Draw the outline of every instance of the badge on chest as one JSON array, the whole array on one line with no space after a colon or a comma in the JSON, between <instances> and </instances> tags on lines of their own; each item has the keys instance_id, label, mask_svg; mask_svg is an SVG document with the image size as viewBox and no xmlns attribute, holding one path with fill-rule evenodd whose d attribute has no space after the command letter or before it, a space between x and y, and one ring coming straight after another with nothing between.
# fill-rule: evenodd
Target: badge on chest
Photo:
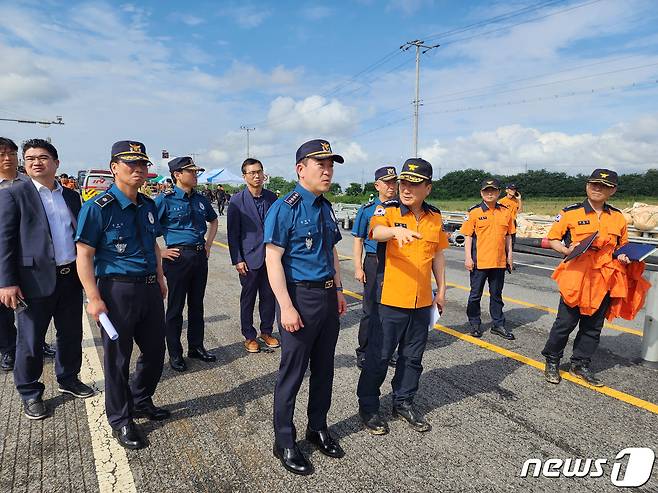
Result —
<instances>
[{"instance_id":1,"label":"badge on chest","mask_svg":"<svg viewBox=\"0 0 658 493\"><path fill-rule=\"evenodd\" d=\"M311 234L310 231L305 239L305 245L307 250L311 250L311 249L313 245L313 237L312 239Z\"/></svg>"},{"instance_id":2,"label":"badge on chest","mask_svg":"<svg viewBox=\"0 0 658 493\"><path fill-rule=\"evenodd\" d=\"M590 224L590 220L579 220L578 223L578 225L586 225Z\"/></svg>"}]
</instances>

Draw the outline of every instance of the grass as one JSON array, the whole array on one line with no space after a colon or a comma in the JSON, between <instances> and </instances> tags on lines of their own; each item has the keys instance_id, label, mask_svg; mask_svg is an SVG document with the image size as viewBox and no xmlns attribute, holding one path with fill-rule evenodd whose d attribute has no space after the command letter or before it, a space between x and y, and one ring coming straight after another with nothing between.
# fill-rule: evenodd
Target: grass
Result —
<instances>
[{"instance_id":1,"label":"grass","mask_svg":"<svg viewBox=\"0 0 658 493\"><path fill-rule=\"evenodd\" d=\"M538 198L523 198L523 212L527 213L531 212L541 215L555 215L564 207L571 204L584 201L584 196L579 197L572 197L550 198L546 197ZM449 211L464 211L482 200L474 198L472 199L466 199L444 200L433 201L431 202L442 210ZM658 204L656 197L644 197L624 198L614 199L609 202L617 208L622 209L632 206L634 202L639 202L651 204Z\"/></svg>"}]
</instances>

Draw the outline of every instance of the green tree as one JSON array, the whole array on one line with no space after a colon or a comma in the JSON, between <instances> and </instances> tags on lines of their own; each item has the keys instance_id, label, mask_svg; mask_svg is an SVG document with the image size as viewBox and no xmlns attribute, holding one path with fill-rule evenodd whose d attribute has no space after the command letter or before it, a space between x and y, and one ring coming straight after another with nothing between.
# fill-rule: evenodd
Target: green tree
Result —
<instances>
[{"instance_id":1,"label":"green tree","mask_svg":"<svg viewBox=\"0 0 658 493\"><path fill-rule=\"evenodd\" d=\"M345 190L345 195L352 196L357 196L363 194L361 184L352 182L349 185Z\"/></svg>"},{"instance_id":2,"label":"green tree","mask_svg":"<svg viewBox=\"0 0 658 493\"><path fill-rule=\"evenodd\" d=\"M339 183L331 183L330 189L329 192L334 195L341 195L342 193L342 188Z\"/></svg>"},{"instance_id":3,"label":"green tree","mask_svg":"<svg viewBox=\"0 0 658 493\"><path fill-rule=\"evenodd\" d=\"M293 190L296 185L296 182L292 180L288 181L281 177L275 176L269 178L269 182L267 186L268 189L275 192L278 190L282 196L288 193Z\"/></svg>"}]
</instances>

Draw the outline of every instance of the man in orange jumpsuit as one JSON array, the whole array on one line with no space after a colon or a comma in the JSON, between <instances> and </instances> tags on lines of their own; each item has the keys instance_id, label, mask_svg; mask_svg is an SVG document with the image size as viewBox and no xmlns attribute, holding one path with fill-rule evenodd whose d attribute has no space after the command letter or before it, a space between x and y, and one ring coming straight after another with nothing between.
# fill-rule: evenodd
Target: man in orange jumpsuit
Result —
<instances>
[{"instance_id":1,"label":"man in orange jumpsuit","mask_svg":"<svg viewBox=\"0 0 658 493\"><path fill-rule=\"evenodd\" d=\"M618 175L612 170L596 169L588 180L586 187L587 198L584 202L566 206L558 216L548 235L552 249L567 256L584 240L593 234L598 233L590 248L580 255L559 265L552 276L557 282L561 296L557 315L542 353L546 360L545 377L548 382L555 384L560 383L559 363L571 332L579 325L578 333L574 341L571 361L570 374L580 378L592 386L603 386L590 370L591 359L598 345L606 314L611 302L611 291L616 283L624 284L625 266L630 261L626 255L615 256L613 252L628 242L627 224L620 210L608 205L607 201L617 190Z\"/></svg>"},{"instance_id":2,"label":"man in orange jumpsuit","mask_svg":"<svg viewBox=\"0 0 658 493\"><path fill-rule=\"evenodd\" d=\"M522 200L521 195L516 184L512 183L507 184L505 189L506 195L498 201L501 204L506 206L511 213L516 228L517 225L516 220L518 213L520 213L522 209ZM516 237L516 233L511 234L512 242L512 246L514 246Z\"/></svg>"},{"instance_id":3,"label":"man in orange jumpsuit","mask_svg":"<svg viewBox=\"0 0 658 493\"><path fill-rule=\"evenodd\" d=\"M432 317L432 310L442 310L445 303L445 259L443 251L448 245L440 211L425 201L431 191L432 168L430 163L422 159L414 158L406 160L399 176L399 199L388 200L377 206L370 222L370 238L378 242L377 291L375 309L371 318L365 362L358 384L357 391L360 417L367 431L375 435L388 434L388 426L379 413L381 384L385 381L389 360L398 347L398 360L392 381L393 395L393 416L405 420L416 432L430 431L431 426L413 405L423 367L422 360L428 337L428 330ZM432 273L437 283L437 294L433 295L431 285Z\"/></svg>"}]
</instances>

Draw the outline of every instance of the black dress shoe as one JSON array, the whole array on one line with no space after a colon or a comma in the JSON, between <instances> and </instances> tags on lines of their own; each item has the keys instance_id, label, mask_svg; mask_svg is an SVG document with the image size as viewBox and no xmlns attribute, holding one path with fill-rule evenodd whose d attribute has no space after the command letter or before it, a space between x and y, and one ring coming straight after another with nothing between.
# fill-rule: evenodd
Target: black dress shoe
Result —
<instances>
[{"instance_id":1,"label":"black dress shoe","mask_svg":"<svg viewBox=\"0 0 658 493\"><path fill-rule=\"evenodd\" d=\"M47 343L43 343L43 353L44 357L54 358L56 353L56 349L51 346Z\"/></svg>"},{"instance_id":2,"label":"black dress shoe","mask_svg":"<svg viewBox=\"0 0 658 493\"><path fill-rule=\"evenodd\" d=\"M359 415L364 426L369 433L373 435L384 435L389 432L389 428L387 424L378 413L366 413L359 410Z\"/></svg>"},{"instance_id":3,"label":"black dress shoe","mask_svg":"<svg viewBox=\"0 0 658 493\"><path fill-rule=\"evenodd\" d=\"M7 352L2 355L0 359L0 370L5 371L12 371L14 367L15 359L15 355L11 352Z\"/></svg>"},{"instance_id":4,"label":"black dress shoe","mask_svg":"<svg viewBox=\"0 0 658 493\"><path fill-rule=\"evenodd\" d=\"M216 356L208 352L204 347L200 346L201 347L193 348L189 349L188 353L188 357L191 358L199 359L205 362L216 362Z\"/></svg>"},{"instance_id":5,"label":"black dress shoe","mask_svg":"<svg viewBox=\"0 0 658 493\"><path fill-rule=\"evenodd\" d=\"M63 393L68 393L76 397L81 398L87 398L92 397L95 393L93 389L80 381L77 377L76 379L63 383L59 383L59 391Z\"/></svg>"},{"instance_id":6,"label":"black dress shoe","mask_svg":"<svg viewBox=\"0 0 658 493\"><path fill-rule=\"evenodd\" d=\"M41 398L34 398L23 402L24 409L24 413L27 418L33 420L38 420L46 418L48 416L48 412L47 408L45 404Z\"/></svg>"},{"instance_id":7,"label":"black dress shoe","mask_svg":"<svg viewBox=\"0 0 658 493\"><path fill-rule=\"evenodd\" d=\"M470 336L477 338L481 338L483 334L482 330L480 326L471 326Z\"/></svg>"},{"instance_id":8,"label":"black dress shoe","mask_svg":"<svg viewBox=\"0 0 658 493\"><path fill-rule=\"evenodd\" d=\"M576 364L572 363L570 368L569 373L573 376L580 378L590 385L596 387L602 387L603 383L597 378L594 375L591 371L588 365L584 365Z\"/></svg>"},{"instance_id":9,"label":"black dress shoe","mask_svg":"<svg viewBox=\"0 0 658 493\"><path fill-rule=\"evenodd\" d=\"M503 327L492 327L491 330L492 333L497 335L507 340L515 340L515 338L514 334Z\"/></svg>"},{"instance_id":10,"label":"black dress shoe","mask_svg":"<svg viewBox=\"0 0 658 493\"><path fill-rule=\"evenodd\" d=\"M143 403L138 406L136 405L133 410L133 416L137 418L147 418L153 421L159 421L164 420L170 417L171 413L168 409L160 408L156 407L153 403L149 402L150 403Z\"/></svg>"},{"instance_id":11,"label":"black dress shoe","mask_svg":"<svg viewBox=\"0 0 658 493\"><path fill-rule=\"evenodd\" d=\"M338 442L332 437L328 429L326 428L322 430L316 431L309 429L306 430L306 439L311 443L317 446L320 452L327 456L334 458L342 458L345 454Z\"/></svg>"},{"instance_id":12,"label":"black dress shoe","mask_svg":"<svg viewBox=\"0 0 658 493\"><path fill-rule=\"evenodd\" d=\"M183 372L187 370L187 366L182 356L173 356L171 357L170 358L170 365L172 369L179 372Z\"/></svg>"},{"instance_id":13,"label":"black dress shoe","mask_svg":"<svg viewBox=\"0 0 658 493\"><path fill-rule=\"evenodd\" d=\"M280 460L284 468L290 472L299 475L311 475L314 471L313 466L301 452L296 444L291 448L280 448L274 443L273 452L274 456Z\"/></svg>"},{"instance_id":14,"label":"black dress shoe","mask_svg":"<svg viewBox=\"0 0 658 493\"><path fill-rule=\"evenodd\" d=\"M411 404L405 403L394 407L393 408L393 417L405 420L415 431L422 432L426 432L431 430L431 426L424 418L421 414L417 412Z\"/></svg>"},{"instance_id":15,"label":"black dress shoe","mask_svg":"<svg viewBox=\"0 0 658 493\"><path fill-rule=\"evenodd\" d=\"M112 434L121 446L128 449L135 450L143 448L147 445L138 432L135 425L132 422L118 429L113 429Z\"/></svg>"}]
</instances>

